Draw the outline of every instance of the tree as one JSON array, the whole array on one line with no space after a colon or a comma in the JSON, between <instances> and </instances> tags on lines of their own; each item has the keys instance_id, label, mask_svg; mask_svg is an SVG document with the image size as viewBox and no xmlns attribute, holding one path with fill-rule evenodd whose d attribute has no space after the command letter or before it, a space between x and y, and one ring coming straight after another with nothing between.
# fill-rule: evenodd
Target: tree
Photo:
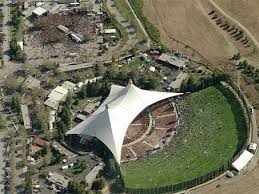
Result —
<instances>
[{"instance_id":1,"label":"tree","mask_svg":"<svg viewBox=\"0 0 259 194\"><path fill-rule=\"evenodd\" d=\"M117 68L113 66L111 67L110 67L106 73L106 77L109 79L115 79L117 77L118 73L117 69L115 69Z\"/></svg>"},{"instance_id":2,"label":"tree","mask_svg":"<svg viewBox=\"0 0 259 194\"><path fill-rule=\"evenodd\" d=\"M85 85L83 86L82 87L79 92L78 95L79 98L81 99L85 99L87 97L86 86Z\"/></svg>"},{"instance_id":3,"label":"tree","mask_svg":"<svg viewBox=\"0 0 259 194\"><path fill-rule=\"evenodd\" d=\"M6 125L6 121L1 113L0 114L0 129L5 129Z\"/></svg>"},{"instance_id":4,"label":"tree","mask_svg":"<svg viewBox=\"0 0 259 194\"><path fill-rule=\"evenodd\" d=\"M62 120L66 126L66 127L68 130L71 126L71 120L72 114L70 109L66 106L64 106L62 110L61 117Z\"/></svg>"},{"instance_id":5,"label":"tree","mask_svg":"<svg viewBox=\"0 0 259 194\"><path fill-rule=\"evenodd\" d=\"M20 93L16 93L12 95L11 106L14 111L19 113L21 110L20 103L21 99L19 98L21 98L19 94Z\"/></svg>"},{"instance_id":6,"label":"tree","mask_svg":"<svg viewBox=\"0 0 259 194\"><path fill-rule=\"evenodd\" d=\"M105 181L103 177L102 177L99 179L94 181L92 187L92 189L97 190L102 190L105 186Z\"/></svg>"},{"instance_id":7,"label":"tree","mask_svg":"<svg viewBox=\"0 0 259 194\"><path fill-rule=\"evenodd\" d=\"M87 165L86 159L85 161L84 159L80 161L80 165L81 171L84 171L86 169Z\"/></svg>"},{"instance_id":8,"label":"tree","mask_svg":"<svg viewBox=\"0 0 259 194\"><path fill-rule=\"evenodd\" d=\"M103 65L98 63L97 63L95 67L95 75L96 77L101 76L103 76L105 70Z\"/></svg>"},{"instance_id":9,"label":"tree","mask_svg":"<svg viewBox=\"0 0 259 194\"><path fill-rule=\"evenodd\" d=\"M29 173L28 171L25 177L24 188L25 193L27 194L31 194L32 192L32 179L30 171Z\"/></svg>"},{"instance_id":10,"label":"tree","mask_svg":"<svg viewBox=\"0 0 259 194\"><path fill-rule=\"evenodd\" d=\"M69 181L67 190L68 190L69 193L78 194L85 194L85 186L82 184L74 180L70 181Z\"/></svg>"}]
</instances>

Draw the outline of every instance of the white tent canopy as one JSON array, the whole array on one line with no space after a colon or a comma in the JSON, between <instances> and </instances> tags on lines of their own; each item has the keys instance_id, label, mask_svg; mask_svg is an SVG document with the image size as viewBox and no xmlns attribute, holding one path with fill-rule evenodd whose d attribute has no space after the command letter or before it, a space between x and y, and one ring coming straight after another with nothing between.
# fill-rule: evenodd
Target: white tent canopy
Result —
<instances>
[{"instance_id":1,"label":"white tent canopy","mask_svg":"<svg viewBox=\"0 0 259 194\"><path fill-rule=\"evenodd\" d=\"M159 101L175 96L182 94L180 93L171 93L151 91L143 90L133 85L132 81L130 80L129 84L125 87L114 85L111 86L111 90L108 97L101 105L91 116L69 131L65 134L76 134L92 136L97 138L105 144L110 150L113 154L118 163L120 163L121 155L121 151L125 135L129 126L136 117L147 107Z\"/></svg>"},{"instance_id":2,"label":"white tent canopy","mask_svg":"<svg viewBox=\"0 0 259 194\"><path fill-rule=\"evenodd\" d=\"M232 167L236 169L239 172L245 167L252 158L253 156L253 154L246 150L244 150L244 151L239 157L239 158L232 163Z\"/></svg>"}]
</instances>

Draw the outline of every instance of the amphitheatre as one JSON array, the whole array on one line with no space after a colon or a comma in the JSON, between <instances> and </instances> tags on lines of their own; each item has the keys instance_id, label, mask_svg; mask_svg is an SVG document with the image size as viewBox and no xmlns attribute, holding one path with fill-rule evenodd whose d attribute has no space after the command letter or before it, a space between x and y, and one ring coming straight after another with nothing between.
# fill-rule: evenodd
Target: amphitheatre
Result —
<instances>
[{"instance_id":1,"label":"amphitheatre","mask_svg":"<svg viewBox=\"0 0 259 194\"><path fill-rule=\"evenodd\" d=\"M184 94L180 93L173 93L142 90L133 84L131 79L127 86L112 85L108 96L99 107L89 117L67 132L67 135L78 135L82 137L94 137L100 140L110 150L118 164L126 187L129 193L134 193L140 189L152 189L156 187L170 187L170 185L185 182L204 175L209 172L214 172L214 176L218 175L217 169L226 167L229 162L235 155L245 144L248 136L245 117L239 103L227 89L222 86L212 86L197 92Z\"/></svg>"}]
</instances>

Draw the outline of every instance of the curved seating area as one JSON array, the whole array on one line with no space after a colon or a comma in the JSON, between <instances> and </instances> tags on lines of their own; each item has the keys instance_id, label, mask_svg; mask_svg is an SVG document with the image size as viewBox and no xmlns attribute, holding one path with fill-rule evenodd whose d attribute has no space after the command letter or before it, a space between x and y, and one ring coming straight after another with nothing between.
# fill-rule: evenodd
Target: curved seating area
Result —
<instances>
[{"instance_id":1,"label":"curved seating area","mask_svg":"<svg viewBox=\"0 0 259 194\"><path fill-rule=\"evenodd\" d=\"M147 111L137 117L132 123L129 127L127 133L125 137L123 146L122 151L122 156L121 160L123 162L131 160L135 160L148 154L151 154L163 147L166 142L170 141L175 133L175 129L177 121L176 114L173 106L170 102L166 101L156 105L147 109ZM146 113L149 112L149 114Z\"/></svg>"}]
</instances>

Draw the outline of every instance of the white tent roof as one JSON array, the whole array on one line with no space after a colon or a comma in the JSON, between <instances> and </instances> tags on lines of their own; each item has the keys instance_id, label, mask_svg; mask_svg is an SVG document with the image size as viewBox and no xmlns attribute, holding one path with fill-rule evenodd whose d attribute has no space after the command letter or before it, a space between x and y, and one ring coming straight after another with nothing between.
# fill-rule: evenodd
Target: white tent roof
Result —
<instances>
[{"instance_id":1,"label":"white tent roof","mask_svg":"<svg viewBox=\"0 0 259 194\"><path fill-rule=\"evenodd\" d=\"M253 154L246 150L244 150L244 151L239 157L239 158L232 163L232 167L236 169L238 172L242 170L248 163L252 158L253 156Z\"/></svg>"},{"instance_id":2,"label":"white tent roof","mask_svg":"<svg viewBox=\"0 0 259 194\"><path fill-rule=\"evenodd\" d=\"M132 122L144 109L150 105L162 100L175 96L180 95L180 93L171 93L151 91L143 90L133 85L131 80L128 85L125 87L114 85L111 86L111 90L109 95L107 98L93 114L84 121L66 133L67 134L74 134L87 135L92 136L97 138L105 144L110 150L113 154L118 163L120 163L121 155L121 151L123 143L124 138L127 130L129 126Z\"/></svg>"}]
</instances>

